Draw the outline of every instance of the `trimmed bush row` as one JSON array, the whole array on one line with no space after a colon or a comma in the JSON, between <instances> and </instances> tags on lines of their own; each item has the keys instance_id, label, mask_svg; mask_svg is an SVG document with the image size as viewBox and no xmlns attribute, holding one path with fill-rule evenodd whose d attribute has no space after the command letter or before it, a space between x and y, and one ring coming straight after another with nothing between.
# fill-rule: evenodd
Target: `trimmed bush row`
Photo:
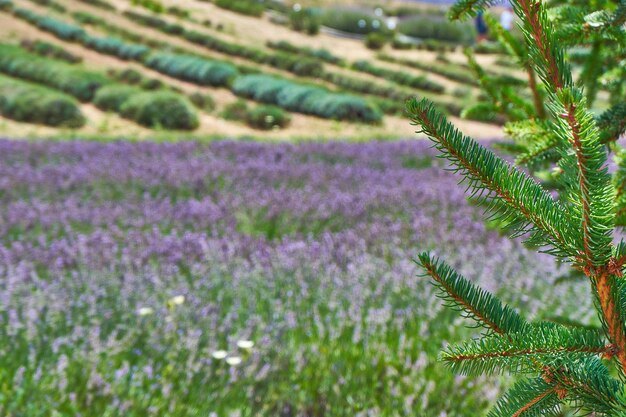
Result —
<instances>
[{"instance_id":1,"label":"trimmed bush row","mask_svg":"<svg viewBox=\"0 0 626 417\"><path fill-rule=\"evenodd\" d=\"M326 49L322 48L318 49L314 49L306 47L300 47L292 44L286 41L278 41L276 42L268 41L266 45L270 48L294 54L302 55L322 60L329 63L341 66L346 66L345 60L334 55Z\"/></svg>"},{"instance_id":2,"label":"trimmed bush row","mask_svg":"<svg viewBox=\"0 0 626 417\"><path fill-rule=\"evenodd\" d=\"M78 0L78 1L100 8L109 11L116 11L115 7L109 3L103 0Z\"/></svg>"},{"instance_id":3,"label":"trimmed bush row","mask_svg":"<svg viewBox=\"0 0 626 417\"><path fill-rule=\"evenodd\" d=\"M386 98L402 100L402 104L407 95L403 92L395 88L388 86L377 84L371 81L349 76L340 73L326 72L320 77L323 79L343 89L363 94L373 95Z\"/></svg>"},{"instance_id":4,"label":"trimmed bush row","mask_svg":"<svg viewBox=\"0 0 626 417\"><path fill-rule=\"evenodd\" d=\"M202 46L208 49L229 55L244 58L260 64L264 64L302 76L319 76L323 70L323 63L321 59L317 58L297 56L285 53L270 54L258 49L244 46L225 41L210 35L193 30L187 30L179 24L172 24L160 18L145 15L137 12L128 11L123 14L130 19L144 26L155 28L169 34L178 35L192 43Z\"/></svg>"},{"instance_id":5,"label":"trimmed bush row","mask_svg":"<svg viewBox=\"0 0 626 417\"><path fill-rule=\"evenodd\" d=\"M378 58L385 61L423 70L432 72L455 81L470 85L477 86L478 82L471 72L460 69L456 66L450 66L442 65L432 62L427 63L409 59L397 58L384 54L379 54Z\"/></svg>"},{"instance_id":6,"label":"trimmed bush row","mask_svg":"<svg viewBox=\"0 0 626 417\"><path fill-rule=\"evenodd\" d=\"M148 54L151 49L144 45L127 43L119 39L112 37L100 37L86 36L82 39L82 43L89 48L105 54L112 55L125 60L140 60Z\"/></svg>"},{"instance_id":7,"label":"trimmed bush row","mask_svg":"<svg viewBox=\"0 0 626 417\"><path fill-rule=\"evenodd\" d=\"M164 53L157 53L149 56L145 61L145 65L157 71L173 77L203 85L216 86L227 86L238 73L237 69L232 65L216 61L209 60L189 55L183 55Z\"/></svg>"},{"instance_id":8,"label":"trimmed bush row","mask_svg":"<svg viewBox=\"0 0 626 417\"><path fill-rule=\"evenodd\" d=\"M214 4L221 8L222 8L242 14L252 16L259 17L263 14L264 10L264 5L257 1L253 0L215 0Z\"/></svg>"},{"instance_id":9,"label":"trimmed bush row","mask_svg":"<svg viewBox=\"0 0 626 417\"><path fill-rule=\"evenodd\" d=\"M361 11L348 9L334 8L325 11L321 16L321 21L322 25L345 32L365 35L372 32L383 32L388 31L384 23L384 21Z\"/></svg>"},{"instance_id":10,"label":"trimmed bush row","mask_svg":"<svg viewBox=\"0 0 626 417\"><path fill-rule=\"evenodd\" d=\"M465 22L450 21L443 19L437 19L427 17L417 16L418 17L403 20L399 24L397 28L399 32L412 37L423 39L432 39L449 42L471 44L475 38L475 32L474 27L471 23Z\"/></svg>"},{"instance_id":11,"label":"trimmed bush row","mask_svg":"<svg viewBox=\"0 0 626 417\"><path fill-rule=\"evenodd\" d=\"M43 87L0 75L0 112L3 116L17 121L55 126L60 126L76 128L85 125L85 118L81 112L77 103L73 98L62 93Z\"/></svg>"},{"instance_id":12,"label":"trimmed bush row","mask_svg":"<svg viewBox=\"0 0 626 417\"><path fill-rule=\"evenodd\" d=\"M196 113L191 104L187 99L176 93L165 91L145 91L133 86L123 85L110 85L99 89L94 98L94 104L99 108L105 111L111 111L119 113L124 117L151 128L158 128L184 130L192 130L198 127L199 122Z\"/></svg>"},{"instance_id":13,"label":"trimmed bush row","mask_svg":"<svg viewBox=\"0 0 626 417\"><path fill-rule=\"evenodd\" d=\"M26 52L17 46L7 45L0 45L0 72L19 78L24 79L46 85L65 92L83 101L91 101L96 90L110 82L108 78L101 73L89 71L69 64L36 56Z\"/></svg>"},{"instance_id":14,"label":"trimmed bush row","mask_svg":"<svg viewBox=\"0 0 626 417\"><path fill-rule=\"evenodd\" d=\"M65 13L66 12L66 8L60 4L53 0L29 0L33 3L43 6L48 7L61 13Z\"/></svg>"},{"instance_id":15,"label":"trimmed bush row","mask_svg":"<svg viewBox=\"0 0 626 417\"><path fill-rule=\"evenodd\" d=\"M365 72L394 82L398 84L404 85L423 90L437 93L441 93L445 91L444 86L435 82L429 80L423 76L416 76L402 72L375 66L367 61L362 60L354 63L353 68L359 71Z\"/></svg>"},{"instance_id":16,"label":"trimmed bush row","mask_svg":"<svg viewBox=\"0 0 626 417\"><path fill-rule=\"evenodd\" d=\"M96 37L88 35L86 31L80 27L21 8L14 8L14 14L45 31L53 33L56 36L64 40L78 42L91 49L126 60L130 59L139 60L143 58L151 49L144 45L126 43L119 39L111 37Z\"/></svg>"},{"instance_id":17,"label":"trimmed bush row","mask_svg":"<svg viewBox=\"0 0 626 417\"><path fill-rule=\"evenodd\" d=\"M56 36L64 40L71 41L81 41L86 36L86 32L81 28L75 25L71 24L46 16L44 16L26 9L17 7L13 9L14 15L25 20L43 30L52 33Z\"/></svg>"},{"instance_id":18,"label":"trimmed bush row","mask_svg":"<svg viewBox=\"0 0 626 417\"><path fill-rule=\"evenodd\" d=\"M20 44L23 48L38 55L61 60L71 63L78 63L82 61L82 57L76 55L57 45L47 42L39 40L32 41L25 39L20 42Z\"/></svg>"},{"instance_id":19,"label":"trimmed bush row","mask_svg":"<svg viewBox=\"0 0 626 417\"><path fill-rule=\"evenodd\" d=\"M276 105L287 110L314 115L325 118L369 122L379 122L382 117L378 109L363 99L349 95L333 93L318 87L303 85L265 75L249 75L237 78L233 84L232 88L235 94L262 102Z\"/></svg>"}]
</instances>

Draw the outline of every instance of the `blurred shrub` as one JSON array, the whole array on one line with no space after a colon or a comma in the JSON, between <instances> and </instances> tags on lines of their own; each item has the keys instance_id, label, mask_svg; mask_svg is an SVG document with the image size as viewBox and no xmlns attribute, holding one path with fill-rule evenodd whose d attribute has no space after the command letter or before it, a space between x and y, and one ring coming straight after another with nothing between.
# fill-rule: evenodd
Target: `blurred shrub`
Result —
<instances>
[{"instance_id":1,"label":"blurred shrub","mask_svg":"<svg viewBox=\"0 0 626 417\"><path fill-rule=\"evenodd\" d=\"M245 100L239 99L225 106L223 110L220 114L223 119L234 121L245 121L248 113L249 109L248 105Z\"/></svg>"},{"instance_id":2,"label":"blurred shrub","mask_svg":"<svg viewBox=\"0 0 626 417\"><path fill-rule=\"evenodd\" d=\"M341 66L345 66L345 60L332 54L329 50L323 48L315 49L307 47L303 47L295 45L286 41L267 41L266 46L270 48L294 54L304 55L322 60L329 63Z\"/></svg>"},{"instance_id":3,"label":"blurred shrub","mask_svg":"<svg viewBox=\"0 0 626 417\"><path fill-rule=\"evenodd\" d=\"M128 84L135 85L140 83L144 81L144 76L138 71L131 68L127 68L122 70L114 70L114 69L107 71L110 76L118 81Z\"/></svg>"},{"instance_id":4,"label":"blurred shrub","mask_svg":"<svg viewBox=\"0 0 626 417\"><path fill-rule=\"evenodd\" d=\"M193 105L199 109L209 112L213 111L215 108L215 102L210 95L198 92L196 92L189 95L189 99Z\"/></svg>"},{"instance_id":5,"label":"blurred shrub","mask_svg":"<svg viewBox=\"0 0 626 417\"><path fill-rule=\"evenodd\" d=\"M124 14L132 20L142 25L157 28L162 31L167 33L179 35L188 41L204 47L208 49L229 55L244 58L260 64L264 64L291 72L297 75L304 76L319 76L323 69L323 63L321 59L316 57L311 56L305 59L300 56L296 56L286 53L281 53L271 54L259 49L229 42L205 33L194 30L186 30L182 26L175 24L171 24L160 18L149 16L134 12L125 12Z\"/></svg>"},{"instance_id":6,"label":"blurred shrub","mask_svg":"<svg viewBox=\"0 0 626 417\"><path fill-rule=\"evenodd\" d=\"M246 122L252 127L264 130L268 130L286 127L290 122L291 118L288 113L275 106L267 105L260 105L250 110L247 114Z\"/></svg>"},{"instance_id":7,"label":"blurred shrub","mask_svg":"<svg viewBox=\"0 0 626 417\"><path fill-rule=\"evenodd\" d=\"M238 73L237 69L233 66L229 64L188 55L183 55L163 53L159 53L148 56L144 63L149 67L170 76L202 85L219 86L227 86Z\"/></svg>"},{"instance_id":8,"label":"blurred shrub","mask_svg":"<svg viewBox=\"0 0 626 417\"><path fill-rule=\"evenodd\" d=\"M132 20L140 24L154 28L166 33L171 34L182 34L185 30L183 26L179 24L175 23L170 23L165 20L158 17L146 15L144 14L132 11L125 11L123 15Z\"/></svg>"},{"instance_id":9,"label":"blurred shrub","mask_svg":"<svg viewBox=\"0 0 626 417\"><path fill-rule=\"evenodd\" d=\"M464 70L463 68L455 64L428 62L399 58L384 54L379 54L376 58L386 61L406 66L411 68L415 68L434 73L455 81L470 85L477 86L479 84L476 78L471 71Z\"/></svg>"},{"instance_id":10,"label":"blurred shrub","mask_svg":"<svg viewBox=\"0 0 626 417\"><path fill-rule=\"evenodd\" d=\"M361 98L343 94L333 93L318 87L303 85L286 80L264 75L250 75L237 78L233 84L232 90L238 95L266 103L273 104L285 109L302 113L314 115L325 118L341 120L349 120L367 122L379 122L382 117L380 111L375 107Z\"/></svg>"},{"instance_id":11,"label":"blurred shrub","mask_svg":"<svg viewBox=\"0 0 626 417\"><path fill-rule=\"evenodd\" d=\"M321 18L320 14L316 9L310 8L293 9L292 7L288 15L289 26L294 30L300 32L304 32L310 35L315 35L319 33L321 25Z\"/></svg>"},{"instance_id":12,"label":"blurred shrub","mask_svg":"<svg viewBox=\"0 0 626 417\"><path fill-rule=\"evenodd\" d=\"M244 122L251 127L258 129L267 130L286 127L291 122L291 117L285 111L278 107L270 105L259 105L251 109L246 102L240 99L226 106L221 114L224 119L228 120Z\"/></svg>"},{"instance_id":13,"label":"blurred shrub","mask_svg":"<svg viewBox=\"0 0 626 417\"><path fill-rule=\"evenodd\" d=\"M251 16L260 17L263 13L265 8L262 3L252 0L215 0L214 2L218 7L222 8L242 14Z\"/></svg>"},{"instance_id":14,"label":"blurred shrub","mask_svg":"<svg viewBox=\"0 0 626 417\"><path fill-rule=\"evenodd\" d=\"M157 79L144 79L140 84L143 89L150 90L156 90L160 89L164 87L164 83L161 80Z\"/></svg>"},{"instance_id":15,"label":"blurred shrub","mask_svg":"<svg viewBox=\"0 0 626 417\"><path fill-rule=\"evenodd\" d=\"M139 124L153 128L157 128L181 130L192 130L198 127L199 123L197 115L190 102L185 98L175 93L164 91L157 91L155 92L143 92L131 95L121 106L120 111L122 116L133 120Z\"/></svg>"},{"instance_id":16,"label":"blurred shrub","mask_svg":"<svg viewBox=\"0 0 626 417\"><path fill-rule=\"evenodd\" d=\"M389 40L388 36L378 32L372 32L366 35L365 43L366 47L373 50L380 50L386 45Z\"/></svg>"},{"instance_id":17,"label":"blurred shrub","mask_svg":"<svg viewBox=\"0 0 626 417\"><path fill-rule=\"evenodd\" d=\"M325 26L342 31L352 33L364 35L373 32L384 32L388 31L382 20L360 11L347 9L334 8L324 11L321 15L321 23Z\"/></svg>"},{"instance_id":18,"label":"blurred shrub","mask_svg":"<svg viewBox=\"0 0 626 417\"><path fill-rule=\"evenodd\" d=\"M16 46L8 45L0 45L0 71L10 75L50 86L70 94L82 101L90 101L98 88L111 82L103 73L86 70L80 67L57 61L49 60L27 52Z\"/></svg>"},{"instance_id":19,"label":"blurred shrub","mask_svg":"<svg viewBox=\"0 0 626 417\"><path fill-rule=\"evenodd\" d=\"M425 76L415 76L404 72L392 70L376 66L364 60L354 62L353 68L359 71L365 72L400 84L427 91L438 93L442 93L445 89L443 85L427 79Z\"/></svg>"},{"instance_id":20,"label":"blurred shrub","mask_svg":"<svg viewBox=\"0 0 626 417\"><path fill-rule=\"evenodd\" d=\"M420 50L426 50L434 52L454 52L458 45L433 39L427 39L422 42L416 45L416 48Z\"/></svg>"},{"instance_id":21,"label":"blurred shrub","mask_svg":"<svg viewBox=\"0 0 626 417\"><path fill-rule=\"evenodd\" d=\"M61 13L65 13L66 12L66 8L62 5L53 0L29 0L32 2L39 5L51 8L51 9Z\"/></svg>"},{"instance_id":22,"label":"blurred shrub","mask_svg":"<svg viewBox=\"0 0 626 417\"><path fill-rule=\"evenodd\" d=\"M393 38L391 45L393 49L406 50L412 49L415 48L415 44L408 42L402 40L398 38Z\"/></svg>"},{"instance_id":23,"label":"blurred shrub","mask_svg":"<svg viewBox=\"0 0 626 417\"><path fill-rule=\"evenodd\" d=\"M326 72L322 78L327 81L332 83L344 89L362 94L369 94L392 99L401 100L403 103L407 97L403 92L391 86L378 84L370 80L348 76L340 73Z\"/></svg>"},{"instance_id":24,"label":"blurred shrub","mask_svg":"<svg viewBox=\"0 0 626 417\"><path fill-rule=\"evenodd\" d=\"M14 5L14 3L10 0L0 0L0 10L4 10L9 11L13 9Z\"/></svg>"},{"instance_id":25,"label":"blurred shrub","mask_svg":"<svg viewBox=\"0 0 626 417\"><path fill-rule=\"evenodd\" d=\"M475 30L472 24L468 22L463 23L455 21L454 22L442 19L437 19L420 16L408 19L399 23L397 29L399 32L412 37L423 39L433 39L442 41L455 42L467 44L472 43L475 38Z\"/></svg>"},{"instance_id":26,"label":"blurred shrub","mask_svg":"<svg viewBox=\"0 0 626 417\"><path fill-rule=\"evenodd\" d=\"M162 13L165 9L163 5L160 1L156 0L131 0L132 5L140 6L149 10L156 13Z\"/></svg>"},{"instance_id":27,"label":"blurred shrub","mask_svg":"<svg viewBox=\"0 0 626 417\"><path fill-rule=\"evenodd\" d=\"M115 7L109 3L103 0L78 0L80 1L105 10L112 11L116 11Z\"/></svg>"},{"instance_id":28,"label":"blurred shrub","mask_svg":"<svg viewBox=\"0 0 626 417\"><path fill-rule=\"evenodd\" d=\"M71 41L79 41L86 36L86 32L82 28L47 16L40 15L27 9L19 8L14 8L13 12L16 16L25 20L41 29L52 33L56 36L64 40Z\"/></svg>"},{"instance_id":29,"label":"blurred shrub","mask_svg":"<svg viewBox=\"0 0 626 417\"><path fill-rule=\"evenodd\" d=\"M121 59L128 60L140 60L150 52L150 48L144 45L127 43L117 38L111 37L95 37L87 35L83 39L83 44L88 47L102 53L115 56Z\"/></svg>"},{"instance_id":30,"label":"blurred shrub","mask_svg":"<svg viewBox=\"0 0 626 417\"><path fill-rule=\"evenodd\" d=\"M21 47L40 56L45 56L65 61L71 63L78 63L82 61L82 57L75 55L62 47L42 40L31 40L25 39L20 42Z\"/></svg>"},{"instance_id":31,"label":"blurred shrub","mask_svg":"<svg viewBox=\"0 0 626 417\"><path fill-rule=\"evenodd\" d=\"M85 118L81 112L76 101L67 95L36 85L6 77L0 75L0 113L5 117L18 121L41 124L52 126L60 126L76 128L85 125Z\"/></svg>"},{"instance_id":32,"label":"blurred shrub","mask_svg":"<svg viewBox=\"0 0 626 417\"><path fill-rule=\"evenodd\" d=\"M498 42L483 42L476 44L473 48L474 52L478 54L500 54L505 52L503 46Z\"/></svg>"},{"instance_id":33,"label":"blurred shrub","mask_svg":"<svg viewBox=\"0 0 626 417\"><path fill-rule=\"evenodd\" d=\"M94 102L95 106L104 111L120 112L123 104L131 97L134 95L143 93L141 89L132 86L115 84L113 85L106 86L98 90L94 98Z\"/></svg>"},{"instance_id":34,"label":"blurred shrub","mask_svg":"<svg viewBox=\"0 0 626 417\"><path fill-rule=\"evenodd\" d=\"M166 9L167 13L180 18L186 19L190 17L191 15L190 11L176 6L171 6Z\"/></svg>"}]
</instances>

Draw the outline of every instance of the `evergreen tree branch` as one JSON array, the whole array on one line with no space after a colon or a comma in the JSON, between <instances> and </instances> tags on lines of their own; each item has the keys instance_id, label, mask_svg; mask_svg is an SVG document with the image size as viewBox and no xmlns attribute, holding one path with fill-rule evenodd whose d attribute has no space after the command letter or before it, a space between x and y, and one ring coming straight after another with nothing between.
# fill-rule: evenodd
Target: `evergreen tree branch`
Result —
<instances>
[{"instance_id":1,"label":"evergreen tree branch","mask_svg":"<svg viewBox=\"0 0 626 417\"><path fill-rule=\"evenodd\" d=\"M556 201L536 182L527 175L509 164L468 137L464 136L437 111L432 104L426 100L411 99L407 104L407 111L415 124L421 125L422 131L428 135L442 153L468 181L473 195L482 194L486 189L490 198L502 201L507 209L502 215L502 219L511 218L510 222L521 233L530 232L535 243L554 246L553 254L562 257L578 257L577 243L580 239L579 231L570 226L570 213ZM523 224L518 221L520 217L529 223Z\"/></svg>"},{"instance_id":2,"label":"evergreen tree branch","mask_svg":"<svg viewBox=\"0 0 626 417\"><path fill-rule=\"evenodd\" d=\"M420 253L416 261L424 270L426 275L431 277L440 291L440 297L447 301L452 306L464 312L466 317L472 318L480 325L496 333L501 334L520 331L524 326L526 321L510 307L501 303L498 299L488 292L476 286L452 269L449 265L435 258L431 257L429 253Z\"/></svg>"},{"instance_id":3,"label":"evergreen tree branch","mask_svg":"<svg viewBox=\"0 0 626 417\"><path fill-rule=\"evenodd\" d=\"M616 277L607 270L605 270L595 276L593 282L595 287L597 299L601 312L601 318L608 334L609 338L615 346L615 355L619 362L623 374L626 375L626 334L624 324L626 301L626 292L624 286L623 280L617 281ZM616 272L621 274L621 267L615 266Z\"/></svg>"},{"instance_id":4,"label":"evergreen tree branch","mask_svg":"<svg viewBox=\"0 0 626 417\"><path fill-rule=\"evenodd\" d=\"M564 361L545 377L552 382L556 382L565 388L567 398L575 406L587 412L594 412L609 415L615 415L626 410L626 403L621 396L623 389L621 382L611 377L608 369L598 357L587 357L574 362Z\"/></svg>"},{"instance_id":5,"label":"evergreen tree branch","mask_svg":"<svg viewBox=\"0 0 626 417\"><path fill-rule=\"evenodd\" d=\"M458 0L454 5L450 7L448 14L449 20L464 20L470 17L474 17L481 10L498 3L498 0Z\"/></svg>"},{"instance_id":6,"label":"evergreen tree branch","mask_svg":"<svg viewBox=\"0 0 626 417\"><path fill-rule=\"evenodd\" d=\"M554 92L551 96L553 114L557 117L557 125L556 133L573 148L575 159L564 158L561 165L565 172L570 171L570 178L576 177L576 184L565 177L572 199L576 198L580 217L583 238L581 243L582 258L577 261L587 269L607 264L610 256L610 245L612 238L613 216L610 205L605 203L610 197L610 176L605 168L606 154L597 140L598 134L593 118L586 108L586 104L581 92L574 87L569 66L565 63L563 49L559 46L545 8L539 0L515 0L514 5L515 11L524 22L524 30L528 46L541 77L549 91Z\"/></svg>"},{"instance_id":7,"label":"evergreen tree branch","mask_svg":"<svg viewBox=\"0 0 626 417\"><path fill-rule=\"evenodd\" d=\"M522 373L542 371L552 367L555 361L575 361L590 355L609 355L615 350L613 345L607 345L600 332L578 328L568 328L550 323L543 323L536 325L528 325L519 332L492 336L450 347L442 353L441 359L445 362L456 372L467 375L508 371L512 373Z\"/></svg>"},{"instance_id":8,"label":"evergreen tree branch","mask_svg":"<svg viewBox=\"0 0 626 417\"><path fill-rule=\"evenodd\" d=\"M534 378L521 381L517 383L500 399L489 413L487 417L541 417L547 414L556 412L561 402L560 394L562 390L558 384L547 382L541 378Z\"/></svg>"}]
</instances>

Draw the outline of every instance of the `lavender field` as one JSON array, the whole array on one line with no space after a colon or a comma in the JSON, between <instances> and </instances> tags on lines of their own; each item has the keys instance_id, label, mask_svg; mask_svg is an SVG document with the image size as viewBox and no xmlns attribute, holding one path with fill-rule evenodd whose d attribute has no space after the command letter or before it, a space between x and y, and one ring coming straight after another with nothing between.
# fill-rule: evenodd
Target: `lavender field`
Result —
<instances>
[{"instance_id":1,"label":"lavender field","mask_svg":"<svg viewBox=\"0 0 626 417\"><path fill-rule=\"evenodd\" d=\"M506 291L505 300L537 317L563 316L584 322L592 321L591 306L580 303L580 291L588 291L586 284L554 284L560 266L487 228L480 209L469 204L453 173L444 171L425 141L286 145L234 142L157 144L151 143L22 142L0 141L0 386L0 415L16 417L61 416L102 417L121 416L308 416L480 416L508 380L457 378L436 360L442 341L456 341L473 333L454 313L443 309L427 279L418 277L413 258L419 251L438 248L437 253L488 290Z\"/></svg>"}]
</instances>

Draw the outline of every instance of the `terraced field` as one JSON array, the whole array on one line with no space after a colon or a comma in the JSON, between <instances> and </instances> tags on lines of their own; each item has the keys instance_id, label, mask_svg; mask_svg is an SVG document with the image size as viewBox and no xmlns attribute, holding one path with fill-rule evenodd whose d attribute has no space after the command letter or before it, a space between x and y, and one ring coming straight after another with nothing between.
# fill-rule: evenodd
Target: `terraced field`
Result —
<instances>
[{"instance_id":1,"label":"terraced field","mask_svg":"<svg viewBox=\"0 0 626 417\"><path fill-rule=\"evenodd\" d=\"M465 131L477 137L490 138L498 136L501 130L494 124L458 119L463 106L474 101L479 93L460 48L445 53L420 49L405 50L386 47L381 51L368 49L362 40L340 37L322 27L321 33L311 36L276 23L279 12L267 9L259 16L248 16L205 1L188 0L182 8L177 1L163 0L159 14L148 10L145 2L118 0L0 0L1 73L5 83L26 84L66 101L75 116L49 123L44 117L16 116L16 105L30 107L26 104L0 104L0 133L12 137L45 136L84 137L88 136L171 137L174 130L176 137L247 136L289 139L328 138L407 137L414 132L402 114L404 98L413 95L429 97L446 110ZM515 70L499 68L494 55L478 55L479 62L496 73L505 71L519 77ZM80 88L67 87L85 84Z\"/></svg>"}]
</instances>

